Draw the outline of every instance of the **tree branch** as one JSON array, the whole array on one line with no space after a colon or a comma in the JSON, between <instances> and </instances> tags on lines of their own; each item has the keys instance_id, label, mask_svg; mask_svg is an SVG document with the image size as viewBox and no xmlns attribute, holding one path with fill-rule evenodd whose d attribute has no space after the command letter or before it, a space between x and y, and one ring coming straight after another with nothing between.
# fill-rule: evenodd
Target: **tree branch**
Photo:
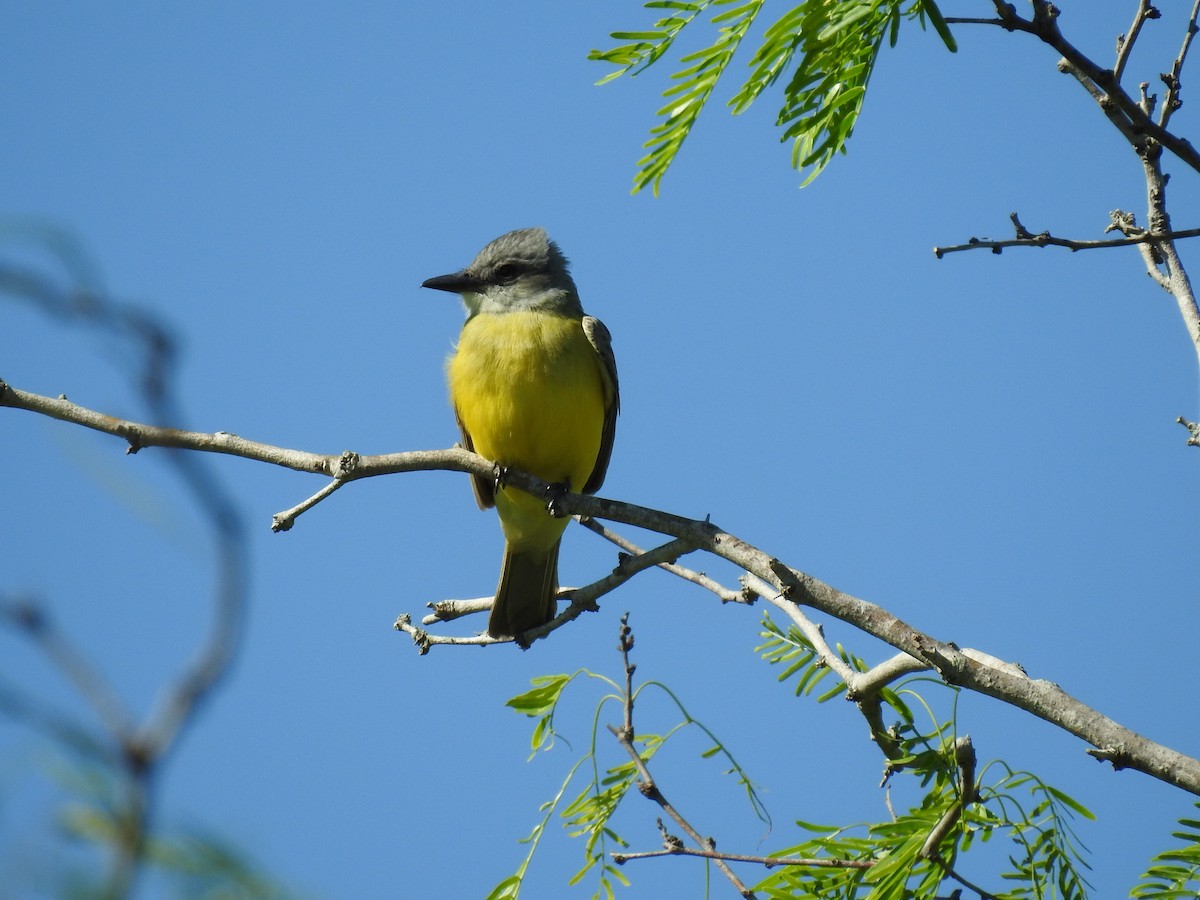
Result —
<instances>
[{"instance_id":1,"label":"tree branch","mask_svg":"<svg viewBox=\"0 0 1200 900\"><path fill-rule=\"evenodd\" d=\"M1138 8L1135 14L1134 20L1126 34L1119 36L1117 40L1117 55L1113 70L1114 79L1117 83L1121 81L1127 61L1143 25L1147 19L1156 19L1161 17L1161 13L1151 4L1150 0L1139 0Z\"/></svg>"},{"instance_id":2,"label":"tree branch","mask_svg":"<svg viewBox=\"0 0 1200 900\"><path fill-rule=\"evenodd\" d=\"M1067 41L1058 28L1058 9L1047 0L1031 0L1035 14L1029 21L1019 16L1011 4L994 0L998 19L974 21L1032 34L1063 54L1057 66L1077 79L1134 149L1143 164L1148 203L1148 228L1136 228L1132 214L1114 210L1108 231L1120 230L1123 238L1097 241L1070 240L1052 236L1047 230L1035 235L1023 227L1015 212L1011 216L1017 235L1012 239L995 241L972 238L965 244L933 248L938 259L948 253L985 248L998 255L1006 247L1063 246L1071 251L1137 245L1149 276L1175 298L1189 336L1200 361L1200 308L1174 241L1200 235L1200 229L1172 230L1165 200L1167 177L1162 171L1161 156L1164 148L1195 170L1200 172L1200 156L1192 145L1165 129L1174 111L1180 107L1181 73L1198 29L1200 0L1194 0L1182 44L1169 72L1160 76L1168 90L1157 123L1152 118L1155 102L1142 82L1140 102L1132 99L1119 84L1133 46L1144 22L1160 14L1147 0L1141 0L1127 36L1120 38L1114 70L1103 69Z\"/></svg>"},{"instance_id":3,"label":"tree branch","mask_svg":"<svg viewBox=\"0 0 1200 900\"><path fill-rule=\"evenodd\" d=\"M676 539L636 556L622 554L616 567L606 576L582 588L560 589L558 599L569 599L570 605L547 624L529 630L518 636L492 637L486 633L467 636L449 636L433 634L412 624L410 615L406 613L397 618L394 627L412 637L421 656L437 645L482 645L515 643L526 649L536 640L543 638L587 612L599 611L595 600L615 589L640 572L673 561L679 557L696 549L686 539ZM436 609L447 602L454 618L491 608L493 598L480 598L475 600L457 601L439 601L429 605ZM436 613L425 620L441 621L441 616Z\"/></svg>"},{"instance_id":4,"label":"tree branch","mask_svg":"<svg viewBox=\"0 0 1200 900\"><path fill-rule=\"evenodd\" d=\"M1159 118L1159 124L1165 128L1175 111L1182 106L1181 93L1181 72L1194 38L1198 29L1197 18L1200 13L1200 0L1195 0L1180 48L1170 72L1161 74L1161 78L1167 87L1167 91Z\"/></svg>"},{"instance_id":5,"label":"tree branch","mask_svg":"<svg viewBox=\"0 0 1200 900\"><path fill-rule=\"evenodd\" d=\"M735 591L722 585L702 572L698 572L676 564L663 563L658 566L682 579L711 591L724 603L752 603L753 599L744 591ZM647 552L636 544L588 517L576 517L577 521L586 528L622 548L626 553L640 555Z\"/></svg>"},{"instance_id":6,"label":"tree branch","mask_svg":"<svg viewBox=\"0 0 1200 900\"><path fill-rule=\"evenodd\" d=\"M934 247L933 251L938 260L951 253L982 249L987 249L998 256L1003 249L1011 247L1031 247L1040 248L1050 246L1066 248L1073 252L1086 250L1150 245L1177 239L1200 237L1200 227L1180 231L1152 232L1139 229L1139 233L1115 239L1093 240L1070 239L1053 236L1048 230L1035 234L1028 231L1021 222L1017 213L1013 212L1010 216L1015 232L1015 238L1000 240L972 237L964 244ZM1112 226L1105 230L1114 230Z\"/></svg>"},{"instance_id":7,"label":"tree branch","mask_svg":"<svg viewBox=\"0 0 1200 900\"><path fill-rule=\"evenodd\" d=\"M211 531L214 572L211 631L202 639L197 656L163 685L154 708L139 721L123 708L110 686L81 653L39 613L25 621L26 631L68 676L100 716L104 742L111 744L111 764L117 783L113 799L106 811L113 855L105 896L123 897L132 891L151 839L155 778L165 757L203 702L210 696L229 668L240 641L247 580L246 545L238 512L201 457L190 454L171 454L167 461ZM58 262L71 283L69 289L42 273L0 265L0 291L32 304L48 315L80 323L124 342L117 363L154 421L164 422L181 420L173 392L175 343L169 331L152 315L135 306L122 304L104 295L83 249L67 234L51 227L29 228L29 235ZM15 391L0 381L0 405L26 408L56 418L64 418L106 431L131 425L74 406L63 397L55 400ZM131 452L139 449L139 433L126 431ZM147 424L145 430L172 431Z\"/></svg>"},{"instance_id":8,"label":"tree branch","mask_svg":"<svg viewBox=\"0 0 1200 900\"><path fill-rule=\"evenodd\" d=\"M777 607L797 614L804 605L847 623L883 641L937 671L947 683L988 695L1040 717L1088 742L1117 768L1133 768L1195 794L1200 794L1200 761L1142 737L1075 699L1052 682L1031 679L1017 666L995 663L989 655L964 650L915 629L880 606L845 593L777 559L712 523L601 497L567 493L555 498L561 514L587 516L647 529L676 539L642 556L629 559L628 566L639 571L695 549L724 558L768 586ZM169 429L149 429L67 403L22 392L0 382L0 405L31 410L124 437L135 433L144 447L161 440L162 445L230 454L328 475L343 457L284 450L226 435L210 435ZM492 477L495 467L491 462L460 448L435 451L417 451L361 457L343 480L414 471L447 470ZM521 636L530 642L557 628L563 616L578 617L600 595L632 576L622 572L625 562L610 575L572 594L572 606L548 625ZM396 625L413 636L424 653L432 643L495 643L494 639L472 638L439 639L413 626L406 615ZM507 483L535 496L546 497L550 484L518 470L506 471Z\"/></svg>"},{"instance_id":9,"label":"tree branch","mask_svg":"<svg viewBox=\"0 0 1200 900\"><path fill-rule=\"evenodd\" d=\"M1011 32L1018 31L1032 35L1060 53L1059 70L1073 75L1092 95L1104 113L1139 153L1146 137L1154 140L1195 171L1200 172L1200 153L1187 140L1177 136L1158 123L1120 86L1113 70L1104 69L1072 45L1062 34L1057 23L1059 10L1047 0L1031 0L1034 12L1031 19L1021 18L1011 3L993 0L999 16L994 19L946 18L947 24L979 24L997 26Z\"/></svg>"}]
</instances>

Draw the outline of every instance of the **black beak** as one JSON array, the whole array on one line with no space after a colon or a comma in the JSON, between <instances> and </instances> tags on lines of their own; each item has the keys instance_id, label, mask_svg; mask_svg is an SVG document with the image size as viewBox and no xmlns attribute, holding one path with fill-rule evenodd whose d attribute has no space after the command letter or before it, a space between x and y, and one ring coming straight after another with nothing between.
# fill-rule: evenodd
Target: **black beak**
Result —
<instances>
[{"instance_id":1,"label":"black beak","mask_svg":"<svg viewBox=\"0 0 1200 900\"><path fill-rule=\"evenodd\" d=\"M421 287L456 293L476 293L481 292L484 286L482 281L474 276L469 274L465 269L456 273L432 277L422 283Z\"/></svg>"}]
</instances>

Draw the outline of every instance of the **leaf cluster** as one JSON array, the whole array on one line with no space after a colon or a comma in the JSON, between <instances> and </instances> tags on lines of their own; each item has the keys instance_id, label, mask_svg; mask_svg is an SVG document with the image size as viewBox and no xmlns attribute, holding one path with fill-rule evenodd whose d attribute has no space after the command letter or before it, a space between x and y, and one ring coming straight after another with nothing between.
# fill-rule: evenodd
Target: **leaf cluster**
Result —
<instances>
[{"instance_id":1,"label":"leaf cluster","mask_svg":"<svg viewBox=\"0 0 1200 900\"><path fill-rule=\"evenodd\" d=\"M614 881L628 886L629 881L611 860L610 847L628 847L628 843L615 830L611 821L630 792L638 796L639 773L637 764L627 756L605 767L600 757L621 752L603 727L604 710L622 711L628 703L636 703L648 691L656 691L667 697L680 719L660 733L637 733L632 742L642 763L649 763L668 742L683 731L698 729L707 741L701 758L719 758L726 764L724 774L733 776L743 789L754 815L769 825L771 820L746 772L719 738L706 726L691 715L671 690L657 681L646 681L633 688L633 697L627 697L624 688L608 678L584 669L570 675L562 674L536 677L530 690L509 700L506 705L535 720L531 741L532 754L553 748L558 735L553 722L565 689L576 680L592 680L608 688L595 705L587 750L571 767L555 796L539 806L544 815L523 841L531 847L517 870L499 883L488 896L488 900L516 900L541 838L556 811L570 837L582 839L584 862L568 882L574 886L591 872L596 872L595 898L613 896ZM581 771L587 773L586 783L571 796L568 792Z\"/></svg>"},{"instance_id":2,"label":"leaf cluster","mask_svg":"<svg viewBox=\"0 0 1200 900\"><path fill-rule=\"evenodd\" d=\"M883 40L895 45L903 19L931 23L951 52L957 46L934 0L805 0L765 28L758 48L749 61L750 74L727 103L733 114L744 112L762 93L789 72L776 122L782 129L781 141L792 141L792 166L808 173L803 184L809 184L839 152L844 152L862 108L867 85ZM707 22L717 30L703 47L682 56L663 97L669 102L656 111L660 121L652 129L634 179L634 193L650 185L657 196L661 182L765 4L765 0L649 0L644 7L665 12L649 29L612 32L618 44L606 50L593 50L588 58L618 67L598 83L606 83L623 74L636 75L663 58L687 27L703 19L701 14L711 7L713 14Z\"/></svg>"},{"instance_id":3,"label":"leaf cluster","mask_svg":"<svg viewBox=\"0 0 1200 900\"><path fill-rule=\"evenodd\" d=\"M1158 854L1152 860L1152 865L1143 875L1139 883L1130 893L1133 898L1154 898L1158 900L1179 900L1200 897L1200 820L1186 817L1179 819L1180 830L1172 833L1172 837L1184 842L1184 846ZM1195 807L1200 811L1200 802Z\"/></svg>"},{"instance_id":4,"label":"leaf cluster","mask_svg":"<svg viewBox=\"0 0 1200 900\"><path fill-rule=\"evenodd\" d=\"M927 678L914 678L878 693L883 706L898 717L879 744L890 751L886 767L891 782L900 772L923 791L919 804L885 821L843 826L796 822L811 838L771 855L871 864L870 868L832 867L781 867L755 887L770 897L871 898L932 897L946 881L958 880L957 869L963 856L975 845L1004 835L1013 845L1007 857L1010 869L1000 876L1013 885L1007 892L988 892L1001 898L1083 898L1087 893L1085 850L1071 826L1076 817L1095 818L1083 805L1029 772L1014 772L1000 761L987 765L976 779L958 756L957 714L953 706L947 719L939 719L925 699L910 686L924 680L950 691L955 699L958 691ZM817 693L831 670L822 664L816 649L794 625L785 630L766 617L758 652L770 665L781 666L779 682L794 680L796 696L815 695L819 703L844 695L847 686L840 680ZM839 658L856 671L867 671L866 662L838 646ZM953 824L934 847L927 844L947 817Z\"/></svg>"}]
</instances>

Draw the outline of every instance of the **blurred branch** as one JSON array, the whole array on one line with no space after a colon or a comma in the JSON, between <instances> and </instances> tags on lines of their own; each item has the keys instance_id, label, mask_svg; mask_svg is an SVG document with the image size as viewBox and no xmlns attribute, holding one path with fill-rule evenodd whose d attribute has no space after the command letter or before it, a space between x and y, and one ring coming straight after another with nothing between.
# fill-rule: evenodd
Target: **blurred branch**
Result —
<instances>
[{"instance_id":1,"label":"blurred branch","mask_svg":"<svg viewBox=\"0 0 1200 900\"><path fill-rule=\"evenodd\" d=\"M203 457L172 452L166 459L211 530L215 565L212 626L195 659L161 689L156 707L139 723L125 707L95 665L51 623L48 614L38 607L5 605L6 620L29 638L64 672L97 713L106 741L114 747L114 773L120 777L124 801L109 813L114 854L104 897L119 898L130 894L147 853L153 809L153 791L164 758L228 669L240 642L242 617L247 591L247 567L241 521L229 496L212 476ZM66 284L44 272L0 264L0 292L68 323L80 324L123 342L122 352L113 355L155 422L140 427L157 434L174 431L163 423L183 420L174 395L175 343L167 329L146 311L107 297L84 250L67 233L51 227L31 225L2 226L3 237L26 239L51 255L66 275ZM75 407L63 398L53 400L13 390L0 381L0 406L23 408L104 431L118 420ZM137 430L127 432L131 453L139 449ZM20 703L8 703L9 709L20 710Z\"/></svg>"},{"instance_id":2,"label":"blurred branch","mask_svg":"<svg viewBox=\"0 0 1200 900\"><path fill-rule=\"evenodd\" d=\"M645 554L623 561L609 576L571 593L571 606L548 625L522 635L525 644L544 636L594 606L594 600L638 572L694 550L709 552L745 570L774 605L796 620L805 606L845 622L893 646L916 661L888 662L900 670L915 664L935 670L945 682L991 696L1063 728L1092 745L1118 768L1131 768L1200 795L1200 761L1142 737L1068 695L1053 682L1031 679L1017 666L998 661L984 653L962 649L920 631L879 606L843 592L779 560L710 522L601 497L566 493L554 499L560 513L618 522L666 535L675 539ZM98 430L123 436L132 428L145 440L170 439L170 446L203 449L265 461L309 471L332 472L344 457L292 451L247 441L210 440L217 436L167 429L154 431L59 401L36 397L0 383L0 405L39 411L48 408L69 421L104 423ZM347 480L413 471L448 470L494 478L495 464L461 448L351 457L357 462L343 477ZM485 636L451 637L435 636L411 624L411 618L404 614L395 625L414 639L422 653L435 644L477 644L503 643ZM537 497L548 497L551 484L511 468L504 473L507 483Z\"/></svg>"},{"instance_id":3,"label":"blurred branch","mask_svg":"<svg viewBox=\"0 0 1200 900\"><path fill-rule=\"evenodd\" d=\"M90 705L107 732L127 738L134 733L133 716L84 653L59 630L45 606L27 597L8 599L0 597L0 619L39 647L45 655L63 674Z\"/></svg>"}]
</instances>

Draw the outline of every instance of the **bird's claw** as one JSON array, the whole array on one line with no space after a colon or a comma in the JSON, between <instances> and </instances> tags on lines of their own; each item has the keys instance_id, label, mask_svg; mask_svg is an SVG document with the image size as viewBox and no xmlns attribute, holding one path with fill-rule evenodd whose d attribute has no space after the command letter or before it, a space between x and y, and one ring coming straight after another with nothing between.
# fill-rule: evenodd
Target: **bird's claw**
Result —
<instances>
[{"instance_id":1,"label":"bird's claw","mask_svg":"<svg viewBox=\"0 0 1200 900\"><path fill-rule=\"evenodd\" d=\"M552 518L562 518L566 517L566 513L560 508L560 502L563 496L570 492L570 485L568 481L550 483L546 489L547 501L547 511Z\"/></svg>"},{"instance_id":2,"label":"bird's claw","mask_svg":"<svg viewBox=\"0 0 1200 900\"><path fill-rule=\"evenodd\" d=\"M493 477L493 487L494 491L498 491L508 481L508 467L498 464L494 464L492 473Z\"/></svg>"}]
</instances>

